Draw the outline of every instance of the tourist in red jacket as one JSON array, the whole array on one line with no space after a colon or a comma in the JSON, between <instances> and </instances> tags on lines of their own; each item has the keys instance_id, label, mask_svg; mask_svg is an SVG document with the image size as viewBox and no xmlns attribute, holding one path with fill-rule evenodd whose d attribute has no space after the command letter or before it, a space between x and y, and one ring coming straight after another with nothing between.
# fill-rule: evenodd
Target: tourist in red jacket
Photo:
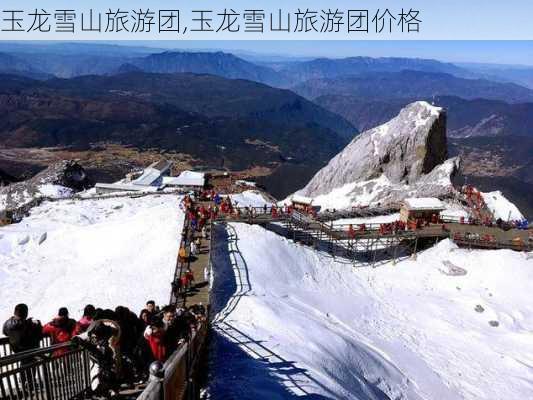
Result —
<instances>
[{"instance_id":1,"label":"tourist in red jacket","mask_svg":"<svg viewBox=\"0 0 533 400\"><path fill-rule=\"evenodd\" d=\"M144 332L144 336L147 341L150 348L153 356L155 360L162 362L166 361L166 348L164 338L165 332L163 324L160 320L149 325Z\"/></svg>"},{"instance_id":2,"label":"tourist in red jacket","mask_svg":"<svg viewBox=\"0 0 533 400\"><path fill-rule=\"evenodd\" d=\"M93 321L93 318L96 311L94 306L90 304L89 304L85 306L83 315L81 319L76 323L76 327L74 332L74 336L80 334L84 332L88 329L90 325Z\"/></svg>"},{"instance_id":3,"label":"tourist in red jacket","mask_svg":"<svg viewBox=\"0 0 533 400\"><path fill-rule=\"evenodd\" d=\"M64 343L70 341L74 335L74 331L76 327L76 321L70 318L69 317L69 313L67 308L63 307L58 310L58 316L56 317L50 322L43 327L43 336L50 336L51 338L52 345L57 344ZM54 356L58 356L64 354L68 349L61 349L54 352Z\"/></svg>"}]
</instances>

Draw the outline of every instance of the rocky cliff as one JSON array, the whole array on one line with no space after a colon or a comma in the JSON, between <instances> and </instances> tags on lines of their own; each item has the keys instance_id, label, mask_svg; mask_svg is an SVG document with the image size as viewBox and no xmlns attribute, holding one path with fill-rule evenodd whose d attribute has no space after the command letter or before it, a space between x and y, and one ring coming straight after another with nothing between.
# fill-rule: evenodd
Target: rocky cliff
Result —
<instances>
[{"instance_id":1,"label":"rocky cliff","mask_svg":"<svg viewBox=\"0 0 533 400\"><path fill-rule=\"evenodd\" d=\"M11 184L7 186L0 188L0 209L19 210L32 204L38 199L45 197L50 198L68 197L76 191L82 190L91 186L91 183L87 176L84 169L75 161L64 160L51 165L46 169L28 180Z\"/></svg>"},{"instance_id":2,"label":"rocky cliff","mask_svg":"<svg viewBox=\"0 0 533 400\"><path fill-rule=\"evenodd\" d=\"M415 102L403 108L397 116L388 122L359 135L312 178L306 187L298 193L315 198L317 203L327 207L341 208L356 204L362 205L377 202L385 203L398 201L408 196L443 196L452 192L451 178L459 169L459 159L447 160L446 121L446 114L443 109L433 106L426 102Z\"/></svg>"}]
</instances>

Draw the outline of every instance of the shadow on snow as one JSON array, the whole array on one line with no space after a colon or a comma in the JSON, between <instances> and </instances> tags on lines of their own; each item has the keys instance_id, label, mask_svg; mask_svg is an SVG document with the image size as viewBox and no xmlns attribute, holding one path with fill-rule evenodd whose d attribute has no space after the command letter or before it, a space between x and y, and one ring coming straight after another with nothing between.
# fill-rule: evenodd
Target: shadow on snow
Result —
<instances>
[{"instance_id":1,"label":"shadow on snow","mask_svg":"<svg viewBox=\"0 0 533 400\"><path fill-rule=\"evenodd\" d=\"M339 398L337 394L311 376L306 369L298 367L295 361L288 361L268 347L268 342L251 337L233 325L230 316L242 298L252 290L247 263L239 250L237 233L231 225L217 225L213 233L216 237L213 258L215 262L213 286L211 290L211 311L213 316L210 345L209 376L209 397L214 400L225 399L237 399L272 400L293 398L315 400L326 400ZM365 400L388 400L387 395L360 376L361 381L366 383L350 397ZM318 388L328 396L312 393L310 387L314 392Z\"/></svg>"}]
</instances>

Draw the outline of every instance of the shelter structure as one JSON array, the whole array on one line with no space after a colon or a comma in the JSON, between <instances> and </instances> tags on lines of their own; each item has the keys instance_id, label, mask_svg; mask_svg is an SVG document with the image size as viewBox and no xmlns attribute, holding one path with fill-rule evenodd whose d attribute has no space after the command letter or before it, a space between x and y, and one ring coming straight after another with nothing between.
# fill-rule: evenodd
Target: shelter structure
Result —
<instances>
[{"instance_id":1,"label":"shelter structure","mask_svg":"<svg viewBox=\"0 0 533 400\"><path fill-rule=\"evenodd\" d=\"M171 187L176 187L189 190L194 190L203 189L205 185L206 178L204 173L200 172L190 171L183 171L176 177L164 176L162 182L163 185Z\"/></svg>"},{"instance_id":2,"label":"shelter structure","mask_svg":"<svg viewBox=\"0 0 533 400\"><path fill-rule=\"evenodd\" d=\"M423 221L431 220L439 216L441 211L446 210L444 205L438 198L406 198L403 202L400 208L400 220L404 222L420 220L425 220Z\"/></svg>"},{"instance_id":3,"label":"shelter structure","mask_svg":"<svg viewBox=\"0 0 533 400\"><path fill-rule=\"evenodd\" d=\"M153 163L143 170L141 171L128 174L125 179L115 183L97 183L95 186L97 194L101 194L115 192L153 192L161 189L164 187L163 178L169 176L171 171L172 163L173 162L163 159Z\"/></svg>"},{"instance_id":4,"label":"shelter structure","mask_svg":"<svg viewBox=\"0 0 533 400\"><path fill-rule=\"evenodd\" d=\"M293 195L291 198L291 203L292 207L296 210L305 211L310 211L312 208L313 199L311 198L299 195Z\"/></svg>"},{"instance_id":5,"label":"shelter structure","mask_svg":"<svg viewBox=\"0 0 533 400\"><path fill-rule=\"evenodd\" d=\"M165 160L159 160L161 161L155 162L143 170L142 174L137 178L132 180L131 183L135 185L146 186L163 186L163 176L170 176L170 171L172 166L172 162Z\"/></svg>"}]
</instances>

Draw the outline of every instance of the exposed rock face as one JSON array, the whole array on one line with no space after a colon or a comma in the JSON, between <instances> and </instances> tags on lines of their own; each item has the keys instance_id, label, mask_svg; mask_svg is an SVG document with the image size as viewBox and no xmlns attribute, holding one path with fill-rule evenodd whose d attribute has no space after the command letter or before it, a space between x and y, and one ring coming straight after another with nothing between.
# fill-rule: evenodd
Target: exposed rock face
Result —
<instances>
[{"instance_id":1,"label":"exposed rock face","mask_svg":"<svg viewBox=\"0 0 533 400\"><path fill-rule=\"evenodd\" d=\"M16 179L10 175L1 170L0 171L0 187L2 187L12 183L15 182Z\"/></svg>"},{"instance_id":2,"label":"exposed rock face","mask_svg":"<svg viewBox=\"0 0 533 400\"><path fill-rule=\"evenodd\" d=\"M0 189L0 209L17 210L32 204L37 199L44 197L49 197L53 198L70 196L73 192L90 187L91 183L84 169L77 162L64 160L53 164L33 177L25 181L14 183Z\"/></svg>"},{"instance_id":3,"label":"exposed rock face","mask_svg":"<svg viewBox=\"0 0 533 400\"><path fill-rule=\"evenodd\" d=\"M325 207L346 206L350 204L368 204L374 202L396 202L408 196L444 196L454 191L449 178L459 170L460 163L458 159L447 160L446 115L442 108L435 107L426 102L415 102L402 109L398 115L389 122L365 132L358 136L340 153L329 162L327 166L320 170L300 193L314 198ZM339 197L344 197L341 202Z\"/></svg>"},{"instance_id":4,"label":"exposed rock face","mask_svg":"<svg viewBox=\"0 0 533 400\"><path fill-rule=\"evenodd\" d=\"M81 165L74 161L68 160L64 160L59 162L58 162L51 165L46 169L27 181L36 184L50 184L63 186L75 190L82 190L91 185L85 171Z\"/></svg>"}]
</instances>

